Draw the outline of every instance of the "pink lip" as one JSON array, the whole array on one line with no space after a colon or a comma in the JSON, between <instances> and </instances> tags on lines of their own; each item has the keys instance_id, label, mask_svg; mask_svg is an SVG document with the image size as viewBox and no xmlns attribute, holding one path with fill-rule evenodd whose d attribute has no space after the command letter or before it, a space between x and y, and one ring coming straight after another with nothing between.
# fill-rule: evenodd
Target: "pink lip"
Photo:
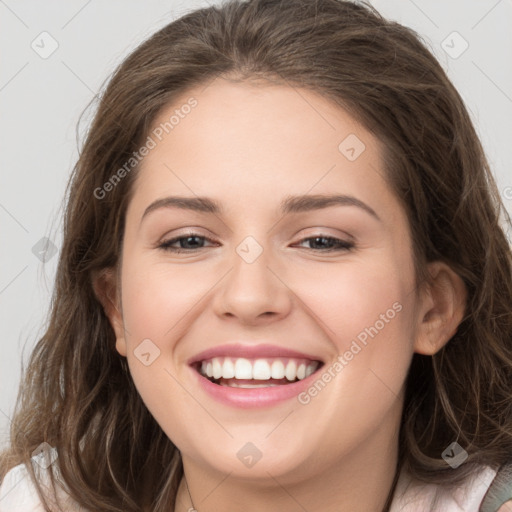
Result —
<instances>
[{"instance_id":1,"label":"pink lip","mask_svg":"<svg viewBox=\"0 0 512 512\"><path fill-rule=\"evenodd\" d=\"M282 357L305 359L324 362L317 356L308 354L273 345L263 344L258 345L226 344L219 346L210 348L194 356L187 361L189 365L215 357L243 357L249 359L261 358Z\"/></svg>"},{"instance_id":2,"label":"pink lip","mask_svg":"<svg viewBox=\"0 0 512 512\"><path fill-rule=\"evenodd\" d=\"M234 388L215 384L199 373L198 366L200 362L215 357L243 357L248 359L282 357L289 358L307 359L324 363L322 359L317 356L273 345L263 344L258 345L226 344L205 350L189 359L188 363L202 388L212 397L224 404L241 408L248 408L270 406L282 401L293 398L306 389L317 377L317 372L323 365L322 363L314 373L302 380L287 384L263 388Z\"/></svg>"},{"instance_id":3,"label":"pink lip","mask_svg":"<svg viewBox=\"0 0 512 512\"><path fill-rule=\"evenodd\" d=\"M322 364L314 373L302 380L287 384L279 385L273 387L259 388L234 388L213 383L194 369L191 370L195 375L202 389L213 398L226 405L247 409L252 408L270 406L295 397L306 390L318 377L318 372L323 365Z\"/></svg>"}]
</instances>

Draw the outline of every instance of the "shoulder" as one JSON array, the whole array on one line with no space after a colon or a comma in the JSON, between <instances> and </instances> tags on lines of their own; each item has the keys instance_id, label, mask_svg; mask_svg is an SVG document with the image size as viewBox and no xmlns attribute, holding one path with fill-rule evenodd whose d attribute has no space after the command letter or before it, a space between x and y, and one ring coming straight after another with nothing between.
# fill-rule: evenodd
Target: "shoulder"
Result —
<instances>
[{"instance_id":1,"label":"shoulder","mask_svg":"<svg viewBox=\"0 0 512 512\"><path fill-rule=\"evenodd\" d=\"M40 499L36 488L25 465L21 464L9 470L0 484L0 512L44 512L45 509ZM50 505L56 505L55 495L52 490L48 467L40 466L37 462L39 456L34 456L32 460L33 467L45 495ZM58 502L66 508L62 509L66 512L87 512L69 497L62 486L57 488L57 494ZM58 469L57 467L55 473L58 474Z\"/></svg>"},{"instance_id":2,"label":"shoulder","mask_svg":"<svg viewBox=\"0 0 512 512\"><path fill-rule=\"evenodd\" d=\"M459 486L453 490L449 490L440 485L428 484L414 480L405 471L401 473L390 512L415 512L419 510L428 510L436 512L512 512L512 507L505 503L507 499L512 498L512 473L503 469L498 472L487 466L481 465Z\"/></svg>"},{"instance_id":3,"label":"shoulder","mask_svg":"<svg viewBox=\"0 0 512 512\"><path fill-rule=\"evenodd\" d=\"M22 464L11 469L5 476L0 485L0 512L13 512L16 510L23 510L27 512L43 512L44 508L41 503L36 490L31 481L26 469Z\"/></svg>"}]
</instances>

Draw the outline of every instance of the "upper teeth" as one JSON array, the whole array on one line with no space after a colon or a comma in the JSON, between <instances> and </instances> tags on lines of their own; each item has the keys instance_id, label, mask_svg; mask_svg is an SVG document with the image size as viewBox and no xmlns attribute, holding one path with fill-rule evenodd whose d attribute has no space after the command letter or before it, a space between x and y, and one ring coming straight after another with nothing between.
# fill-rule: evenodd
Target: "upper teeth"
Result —
<instances>
[{"instance_id":1,"label":"upper teeth","mask_svg":"<svg viewBox=\"0 0 512 512\"><path fill-rule=\"evenodd\" d=\"M276 379L282 379L286 377L287 380L292 381L297 379L301 380L310 375L317 369L319 362L304 359L284 358L254 359L221 357L216 357L209 360L202 361L201 366L201 374L218 379L222 378L227 379L245 379L266 380L271 378Z\"/></svg>"}]
</instances>

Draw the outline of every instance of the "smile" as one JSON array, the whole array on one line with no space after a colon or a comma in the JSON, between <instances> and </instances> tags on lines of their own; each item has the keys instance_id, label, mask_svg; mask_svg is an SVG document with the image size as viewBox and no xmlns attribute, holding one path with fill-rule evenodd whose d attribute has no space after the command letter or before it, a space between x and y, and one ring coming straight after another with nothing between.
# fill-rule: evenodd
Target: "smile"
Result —
<instances>
[{"instance_id":1,"label":"smile","mask_svg":"<svg viewBox=\"0 0 512 512\"><path fill-rule=\"evenodd\" d=\"M244 388L257 388L283 385L302 380L310 376L323 363L319 361L297 358L263 358L251 359L239 357L214 357L195 364L196 370L214 384L224 386Z\"/></svg>"},{"instance_id":2,"label":"smile","mask_svg":"<svg viewBox=\"0 0 512 512\"><path fill-rule=\"evenodd\" d=\"M258 358L238 357L224 355L197 360L190 363L190 368L201 389L211 398L223 405L231 407L247 409L270 407L295 398L313 384L325 363L322 361L297 357L262 357Z\"/></svg>"}]
</instances>

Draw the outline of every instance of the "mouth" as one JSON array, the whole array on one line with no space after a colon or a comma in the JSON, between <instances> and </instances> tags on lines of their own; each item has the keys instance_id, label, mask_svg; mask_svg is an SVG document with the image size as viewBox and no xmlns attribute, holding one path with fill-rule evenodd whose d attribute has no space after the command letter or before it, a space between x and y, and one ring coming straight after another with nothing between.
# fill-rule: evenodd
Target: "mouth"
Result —
<instances>
[{"instance_id":1,"label":"mouth","mask_svg":"<svg viewBox=\"0 0 512 512\"><path fill-rule=\"evenodd\" d=\"M315 373L324 365L323 361L302 358L286 357L257 358L253 359L240 357L212 357L191 364L192 368L203 377L212 383L220 386L236 388L261 388L281 386L286 386L303 380Z\"/></svg>"}]
</instances>

